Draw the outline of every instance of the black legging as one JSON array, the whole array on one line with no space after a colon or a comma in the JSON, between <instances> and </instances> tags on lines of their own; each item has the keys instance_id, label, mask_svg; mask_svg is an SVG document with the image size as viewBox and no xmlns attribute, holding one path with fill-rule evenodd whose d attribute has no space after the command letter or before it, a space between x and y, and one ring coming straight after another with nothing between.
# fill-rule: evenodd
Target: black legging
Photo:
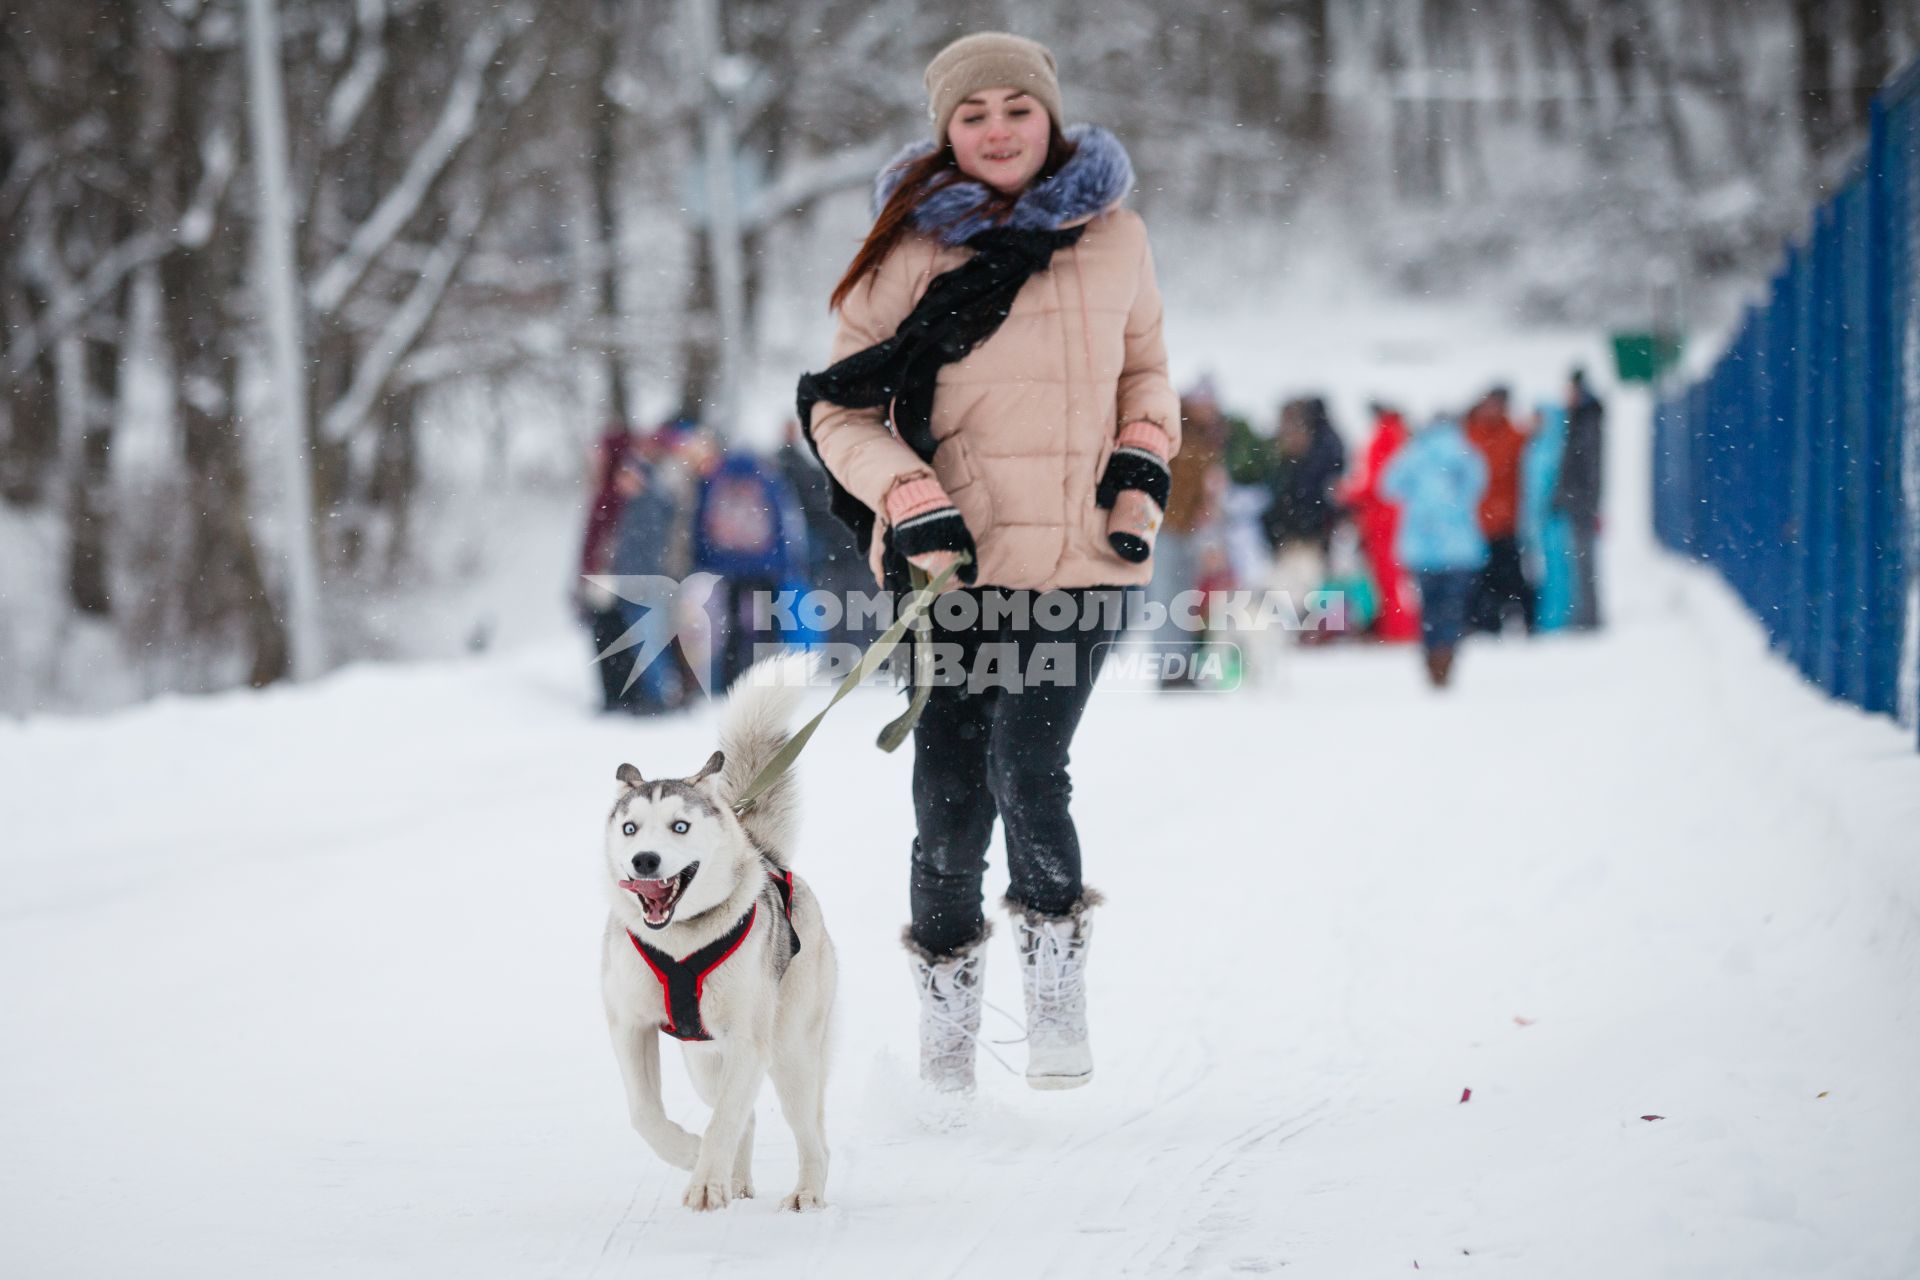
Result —
<instances>
[{"instance_id":1,"label":"black legging","mask_svg":"<svg viewBox=\"0 0 1920 1280\"><path fill-rule=\"evenodd\" d=\"M719 662L718 683L714 688L715 693L731 688L736 679L752 665L756 658L756 647L760 644L777 644L780 638L778 631L755 632L753 603L756 593L771 599L777 592L780 584L772 577L734 576L726 580L727 623Z\"/></svg>"},{"instance_id":2,"label":"black legging","mask_svg":"<svg viewBox=\"0 0 1920 1280\"><path fill-rule=\"evenodd\" d=\"M627 648L598 659L596 664L601 684L603 711L623 710L628 704L627 680L636 656L635 649ZM596 656L605 652L620 640L629 625L618 608L593 610L590 630Z\"/></svg>"},{"instance_id":3,"label":"black legging","mask_svg":"<svg viewBox=\"0 0 1920 1280\"><path fill-rule=\"evenodd\" d=\"M988 628L984 615L964 630L935 625L934 643L957 661L958 682L936 684L915 731L913 790L918 833L913 846L911 883L912 939L935 955L951 954L978 939L985 928L981 889L995 815L1005 824L1011 899L1040 914L1064 915L1082 896L1080 847L1069 810L1068 750L1114 630L1109 624L1082 630L1079 620L1096 608L1101 625L1115 621L1122 593L1117 588L1085 588L1055 593L1073 599L1073 625L1053 632L1033 621L1024 629L1005 623ZM992 642L1008 646L996 651L1009 678L1024 678L1038 655L1052 654L1070 667L1063 681L1009 689L997 685L969 690L968 678L983 673L981 645ZM975 600L1039 600L1042 593L968 588Z\"/></svg>"},{"instance_id":4,"label":"black legging","mask_svg":"<svg viewBox=\"0 0 1920 1280\"><path fill-rule=\"evenodd\" d=\"M1512 535L1488 538L1488 558L1476 588L1472 618L1475 630L1501 633L1510 606L1518 606L1527 633L1532 634L1536 629L1536 592L1526 575L1518 538Z\"/></svg>"}]
</instances>

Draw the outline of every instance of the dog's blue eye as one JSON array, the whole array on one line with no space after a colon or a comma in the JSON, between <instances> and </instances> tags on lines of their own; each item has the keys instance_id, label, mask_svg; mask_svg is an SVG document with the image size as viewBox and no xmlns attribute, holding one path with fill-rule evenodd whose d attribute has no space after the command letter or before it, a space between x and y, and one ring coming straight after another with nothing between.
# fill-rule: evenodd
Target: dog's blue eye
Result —
<instances>
[{"instance_id":1,"label":"dog's blue eye","mask_svg":"<svg viewBox=\"0 0 1920 1280\"><path fill-rule=\"evenodd\" d=\"M677 834L684 834L690 830L690 824L685 820L676 820L671 826L671 830Z\"/></svg>"},{"instance_id":2,"label":"dog's blue eye","mask_svg":"<svg viewBox=\"0 0 1920 1280\"><path fill-rule=\"evenodd\" d=\"M623 834L630 837L636 834L637 830L637 825L631 822L626 822L622 828Z\"/></svg>"}]
</instances>

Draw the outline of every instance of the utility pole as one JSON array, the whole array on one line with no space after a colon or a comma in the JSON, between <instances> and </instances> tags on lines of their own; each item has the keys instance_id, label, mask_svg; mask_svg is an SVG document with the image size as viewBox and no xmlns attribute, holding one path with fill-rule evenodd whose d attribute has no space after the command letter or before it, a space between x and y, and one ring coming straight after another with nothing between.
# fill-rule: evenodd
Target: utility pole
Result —
<instances>
[{"instance_id":1,"label":"utility pole","mask_svg":"<svg viewBox=\"0 0 1920 1280\"><path fill-rule=\"evenodd\" d=\"M277 454L283 466L283 491L290 528L284 541L285 609L291 673L295 681L311 678L325 668L324 635L320 618L320 583L313 516L302 323L303 297L297 278L288 185L287 135L275 0L247 0L247 49L249 113L255 175L259 194L258 253L281 438Z\"/></svg>"},{"instance_id":2,"label":"utility pole","mask_svg":"<svg viewBox=\"0 0 1920 1280\"><path fill-rule=\"evenodd\" d=\"M693 55L692 64L701 81L702 148L707 210L706 228L720 333L718 388L709 405L710 423L726 437L737 438L741 430L742 388L745 360L745 253L736 187L738 162L733 100L747 78L743 63L724 54L718 0L685 0L685 12Z\"/></svg>"}]
</instances>

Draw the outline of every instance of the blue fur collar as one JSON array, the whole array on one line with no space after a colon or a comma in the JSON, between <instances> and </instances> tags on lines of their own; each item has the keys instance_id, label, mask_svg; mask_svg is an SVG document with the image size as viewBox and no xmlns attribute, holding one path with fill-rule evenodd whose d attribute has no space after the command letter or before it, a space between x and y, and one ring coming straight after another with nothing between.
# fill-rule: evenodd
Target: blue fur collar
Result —
<instances>
[{"instance_id":1,"label":"blue fur collar","mask_svg":"<svg viewBox=\"0 0 1920 1280\"><path fill-rule=\"evenodd\" d=\"M923 202L913 215L914 226L948 246L960 245L976 233L998 224L1022 229L1056 230L1066 224L1101 212L1121 199L1133 187L1134 175L1128 154L1114 135L1095 125L1073 125L1065 134L1078 150L1057 174L1028 188L1018 199L1007 223L997 224L981 211L991 192L983 183L968 179L947 186ZM922 140L905 147L889 160L875 180L873 206L876 215L898 184L904 166L930 153L937 144Z\"/></svg>"}]
</instances>

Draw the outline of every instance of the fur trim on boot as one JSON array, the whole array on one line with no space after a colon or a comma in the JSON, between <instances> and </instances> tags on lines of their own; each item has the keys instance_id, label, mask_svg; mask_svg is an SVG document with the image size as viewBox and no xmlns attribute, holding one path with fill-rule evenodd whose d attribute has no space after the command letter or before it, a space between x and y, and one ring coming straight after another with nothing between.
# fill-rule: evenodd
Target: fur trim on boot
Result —
<instances>
[{"instance_id":1,"label":"fur trim on boot","mask_svg":"<svg viewBox=\"0 0 1920 1280\"><path fill-rule=\"evenodd\" d=\"M901 933L901 943L905 951L916 960L930 964L937 964L973 950L994 934L994 926L992 920L986 920L975 938L954 952L943 955L928 950L915 941L911 925L903 926Z\"/></svg>"},{"instance_id":2,"label":"fur trim on boot","mask_svg":"<svg viewBox=\"0 0 1920 1280\"><path fill-rule=\"evenodd\" d=\"M1017 920L1023 919L1029 922L1036 922L1046 919L1069 919L1076 920L1092 909L1105 904L1104 896L1099 890L1089 887L1083 887L1082 895L1060 916L1049 917L1033 910L1016 899L1009 893L1000 900L1000 906Z\"/></svg>"}]
</instances>

